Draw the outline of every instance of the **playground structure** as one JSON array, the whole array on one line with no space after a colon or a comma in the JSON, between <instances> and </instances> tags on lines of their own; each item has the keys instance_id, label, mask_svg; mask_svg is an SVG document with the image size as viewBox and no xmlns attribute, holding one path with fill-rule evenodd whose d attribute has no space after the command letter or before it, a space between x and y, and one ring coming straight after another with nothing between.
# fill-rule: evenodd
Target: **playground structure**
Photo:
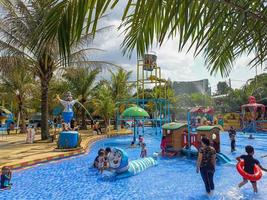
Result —
<instances>
[{"instance_id":1,"label":"playground structure","mask_svg":"<svg viewBox=\"0 0 267 200\"><path fill-rule=\"evenodd\" d=\"M7 129L11 128L10 127L10 125L13 121L14 123L13 114L11 112L4 107L2 106L0 106L0 128L1 134L7 133Z\"/></svg>"},{"instance_id":2,"label":"playground structure","mask_svg":"<svg viewBox=\"0 0 267 200\"><path fill-rule=\"evenodd\" d=\"M215 121L213 116L214 114L214 110L213 108L195 107L189 111L189 115L188 122L190 122L190 126L193 132L198 126L209 125L215 124L219 123Z\"/></svg>"},{"instance_id":3,"label":"playground structure","mask_svg":"<svg viewBox=\"0 0 267 200\"><path fill-rule=\"evenodd\" d=\"M173 122L171 123L167 123L162 126L163 130L163 136L165 136L167 141L167 155L174 155L179 154L186 155L189 157L193 156L197 156L199 149L201 145L201 139L204 137L208 138L211 142L211 145L215 148L217 155L217 160L223 163L229 163L232 161L228 157L221 153L220 152L220 127L216 126L198 126L194 132L190 132L190 123L186 124L187 123L179 123Z\"/></svg>"},{"instance_id":4,"label":"playground structure","mask_svg":"<svg viewBox=\"0 0 267 200\"><path fill-rule=\"evenodd\" d=\"M196 133L191 133L188 141L188 133L187 124L183 123L179 123L173 122L172 123L168 123L163 125L163 135L166 136L167 142L167 146L170 151L180 151L185 148L189 149L189 147L193 146L197 149L199 149L201 142L201 138L204 137L208 138L212 143L215 149L219 154L220 150L220 140L219 133L220 129L216 126L200 126L196 129Z\"/></svg>"},{"instance_id":5,"label":"playground structure","mask_svg":"<svg viewBox=\"0 0 267 200\"><path fill-rule=\"evenodd\" d=\"M243 132L252 133L263 132L267 132L267 120L265 119L266 113L265 114L266 110L265 105L256 103L256 101L255 97L251 96L249 98L249 103L241 106L242 116L242 126L241 128Z\"/></svg>"},{"instance_id":6,"label":"playground structure","mask_svg":"<svg viewBox=\"0 0 267 200\"><path fill-rule=\"evenodd\" d=\"M157 64L157 57L154 53L150 53L144 55L143 59L137 59L137 80L135 81L136 85L136 89L137 93L136 98L132 99L125 99L120 101L116 103L117 111L116 124L122 123L127 120L131 120L132 119L122 118L121 115L121 108L125 109L132 106L138 106L142 108L147 111L149 110L153 110L153 113L150 112L150 118L148 119L141 119L142 129L142 134L144 134L144 125L147 120L152 121L152 126L156 127L161 127L164 123L170 122L171 119L170 114L170 103L166 97L166 85L167 81L161 77L161 68ZM155 98L145 98L145 90L147 85L154 86L155 88L159 88L159 92ZM156 129L156 135L157 133L157 128ZM164 92L161 91L162 88Z\"/></svg>"}]
</instances>

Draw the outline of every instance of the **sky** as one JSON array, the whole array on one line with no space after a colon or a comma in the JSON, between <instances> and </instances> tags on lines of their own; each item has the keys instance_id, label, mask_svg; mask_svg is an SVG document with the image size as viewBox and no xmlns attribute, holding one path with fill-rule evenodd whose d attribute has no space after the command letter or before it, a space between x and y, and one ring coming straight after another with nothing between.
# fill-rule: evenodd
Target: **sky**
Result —
<instances>
[{"instance_id":1,"label":"sky","mask_svg":"<svg viewBox=\"0 0 267 200\"><path fill-rule=\"evenodd\" d=\"M208 78L213 93L216 92L216 86L219 81L227 81L228 84L230 78L232 88L239 88L245 84L247 80L254 77L256 73L256 68L251 68L247 65L253 56L245 55L236 60L234 64L234 68L230 74L229 77L223 78L219 74L211 76L204 63L204 58L200 55L195 58L192 51L186 53L186 48L183 52L178 52L178 40L175 39L166 41L161 47L150 49L158 55L157 62L161 68L162 74L162 78L169 79L172 81L192 81L204 79ZM112 28L97 35L94 44L95 47L102 49L106 52L96 55L95 59L100 59L111 62L123 67L124 69L133 71L131 80L136 80L136 54L132 55L131 59L123 56L120 47L123 40L123 34L117 29L120 24L120 17L122 16L123 4L119 4L119 6L101 21L101 26L113 26ZM261 67L257 67L257 75L264 72ZM108 78L108 73L103 73L103 78ZM266 65L262 67L267 67Z\"/></svg>"}]
</instances>

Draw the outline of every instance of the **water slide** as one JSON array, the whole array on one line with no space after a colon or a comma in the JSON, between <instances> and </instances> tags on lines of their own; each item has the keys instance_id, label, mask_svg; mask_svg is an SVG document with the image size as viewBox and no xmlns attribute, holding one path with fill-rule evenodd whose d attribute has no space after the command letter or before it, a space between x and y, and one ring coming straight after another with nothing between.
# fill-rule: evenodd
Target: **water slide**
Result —
<instances>
[{"instance_id":1,"label":"water slide","mask_svg":"<svg viewBox=\"0 0 267 200\"><path fill-rule=\"evenodd\" d=\"M218 153L216 154L217 162L224 164L228 164L232 163L231 159L227 157L227 156L222 153ZM189 155L190 152L190 156L195 157L197 157L198 153L198 151L197 150L187 149L182 149L182 154L185 155Z\"/></svg>"},{"instance_id":2,"label":"water slide","mask_svg":"<svg viewBox=\"0 0 267 200\"><path fill-rule=\"evenodd\" d=\"M227 157L227 156L222 153L217 153L216 157L219 162L224 164L228 164L232 163L231 159Z\"/></svg>"}]
</instances>

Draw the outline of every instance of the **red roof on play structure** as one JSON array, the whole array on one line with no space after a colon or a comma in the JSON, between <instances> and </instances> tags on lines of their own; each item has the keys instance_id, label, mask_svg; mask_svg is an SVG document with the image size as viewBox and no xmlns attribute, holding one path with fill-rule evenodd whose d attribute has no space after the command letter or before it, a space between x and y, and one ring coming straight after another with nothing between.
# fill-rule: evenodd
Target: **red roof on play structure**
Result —
<instances>
[{"instance_id":1,"label":"red roof on play structure","mask_svg":"<svg viewBox=\"0 0 267 200\"><path fill-rule=\"evenodd\" d=\"M262 111L265 112L265 105L256 103L256 101L255 97L251 96L249 98L249 103L241 106L241 109L244 110L246 108L253 108L255 112L257 109L257 108L261 108Z\"/></svg>"},{"instance_id":2,"label":"red roof on play structure","mask_svg":"<svg viewBox=\"0 0 267 200\"><path fill-rule=\"evenodd\" d=\"M204 113L204 108L200 107L195 107L191 109L190 112L191 113Z\"/></svg>"},{"instance_id":3,"label":"red roof on play structure","mask_svg":"<svg viewBox=\"0 0 267 200\"><path fill-rule=\"evenodd\" d=\"M214 114L214 109L212 108L208 108L198 107L194 107L196 108L192 108L190 111L190 113L201 113Z\"/></svg>"},{"instance_id":4,"label":"red roof on play structure","mask_svg":"<svg viewBox=\"0 0 267 200\"><path fill-rule=\"evenodd\" d=\"M214 109L212 108L206 108L205 110L204 108L204 113L210 114L214 114Z\"/></svg>"}]
</instances>

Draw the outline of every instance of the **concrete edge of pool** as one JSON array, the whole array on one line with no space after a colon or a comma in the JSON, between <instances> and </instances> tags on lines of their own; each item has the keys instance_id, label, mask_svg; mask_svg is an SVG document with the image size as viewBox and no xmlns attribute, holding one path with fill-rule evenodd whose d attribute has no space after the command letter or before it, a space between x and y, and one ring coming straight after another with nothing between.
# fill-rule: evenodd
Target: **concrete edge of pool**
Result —
<instances>
[{"instance_id":1,"label":"concrete edge of pool","mask_svg":"<svg viewBox=\"0 0 267 200\"><path fill-rule=\"evenodd\" d=\"M91 147L94 143L98 141L109 137L113 137L127 135L132 134L132 131L130 130L124 129L123 132L112 133L107 135L97 135L93 137L86 138L87 140L83 146L79 149L71 151L63 152L56 152L61 154L59 154L52 156L48 156L31 160L22 162L19 162L15 164L8 164L4 165L14 170L21 170L29 168L39 164L48 163L52 161L61 160L62 160L73 157L88 153L89 153ZM0 173L1 175L1 171Z\"/></svg>"}]
</instances>

